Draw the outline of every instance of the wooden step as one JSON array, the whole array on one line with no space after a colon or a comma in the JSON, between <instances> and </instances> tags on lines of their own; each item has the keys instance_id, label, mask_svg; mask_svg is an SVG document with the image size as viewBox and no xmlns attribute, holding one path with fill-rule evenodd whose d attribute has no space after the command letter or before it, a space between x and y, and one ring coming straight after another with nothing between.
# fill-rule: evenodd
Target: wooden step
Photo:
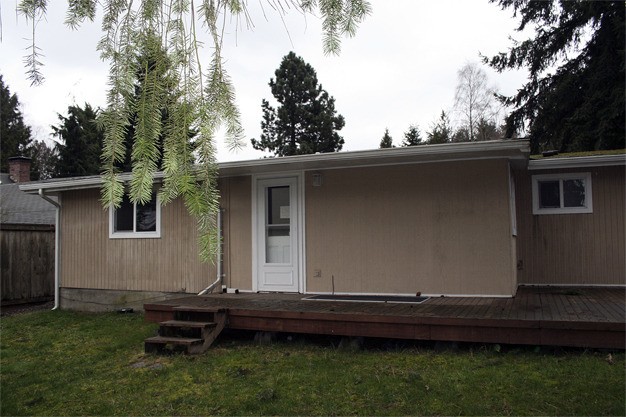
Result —
<instances>
[{"instance_id":1,"label":"wooden step","mask_svg":"<svg viewBox=\"0 0 626 417\"><path fill-rule=\"evenodd\" d=\"M146 353L164 353L168 351L181 351L187 354L198 354L206 351L225 327L227 318L227 309L219 308L188 306L179 306L172 309L176 319L165 320L160 322L159 335L145 340L144 347Z\"/></svg>"},{"instance_id":2,"label":"wooden step","mask_svg":"<svg viewBox=\"0 0 626 417\"><path fill-rule=\"evenodd\" d=\"M163 327L168 327L191 328L195 328L204 329L218 326L217 323L213 322L186 321L182 320L167 320L169 321L160 322L159 325Z\"/></svg>"},{"instance_id":3,"label":"wooden step","mask_svg":"<svg viewBox=\"0 0 626 417\"><path fill-rule=\"evenodd\" d=\"M199 338L189 338L173 337L156 336L145 339L145 343L158 344L164 345L169 344L177 345L188 346L195 344L199 344L203 343L203 339Z\"/></svg>"}]
</instances>

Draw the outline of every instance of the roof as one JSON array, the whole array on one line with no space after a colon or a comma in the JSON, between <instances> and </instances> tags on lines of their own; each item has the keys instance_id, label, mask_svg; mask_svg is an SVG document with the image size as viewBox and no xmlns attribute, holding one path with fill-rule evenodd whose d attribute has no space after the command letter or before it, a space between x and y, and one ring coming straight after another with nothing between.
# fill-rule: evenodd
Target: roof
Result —
<instances>
[{"instance_id":1,"label":"roof","mask_svg":"<svg viewBox=\"0 0 626 417\"><path fill-rule=\"evenodd\" d=\"M0 222L4 224L41 224L50 225L55 223L55 207L48 202L36 195L32 195L20 190L20 186L16 183L8 183L8 174L0 174Z\"/></svg>"},{"instance_id":2,"label":"roof","mask_svg":"<svg viewBox=\"0 0 626 417\"><path fill-rule=\"evenodd\" d=\"M494 159L507 159L525 168L529 155L528 140L499 140L495 141L455 143L394 148L291 156L218 163L219 177L224 177L285 172L318 170L372 166L450 162L457 161ZM81 177L57 179L21 184L20 189L30 193L37 193L40 189L48 193L71 190L99 187L103 182L100 176ZM120 174L120 180L125 181L131 178L131 173ZM155 174L155 179L163 179L163 172Z\"/></svg>"},{"instance_id":3,"label":"roof","mask_svg":"<svg viewBox=\"0 0 626 417\"><path fill-rule=\"evenodd\" d=\"M559 169L572 168L582 168L608 166L622 166L626 165L626 154L622 153L605 153L588 153L580 155L582 154L563 154L556 157L533 159L529 160L528 169L531 170Z\"/></svg>"},{"instance_id":4,"label":"roof","mask_svg":"<svg viewBox=\"0 0 626 417\"><path fill-rule=\"evenodd\" d=\"M10 177L10 174L6 173L0 173L0 185L5 184L9 184L13 183L13 181Z\"/></svg>"}]
</instances>

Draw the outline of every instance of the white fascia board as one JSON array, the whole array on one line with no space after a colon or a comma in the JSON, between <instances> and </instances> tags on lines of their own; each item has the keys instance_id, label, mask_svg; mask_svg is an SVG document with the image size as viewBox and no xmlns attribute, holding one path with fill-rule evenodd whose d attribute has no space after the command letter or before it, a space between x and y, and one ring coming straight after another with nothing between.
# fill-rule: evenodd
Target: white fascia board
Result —
<instances>
[{"instance_id":1,"label":"white fascia board","mask_svg":"<svg viewBox=\"0 0 626 417\"><path fill-rule=\"evenodd\" d=\"M51 180L40 182L33 182L21 184L19 186L20 190L30 194L35 194L42 190L49 194L64 191L86 189L99 188L103 183L103 178L100 176L89 176L87 177L78 177L55 180ZM123 182L130 181L132 176L131 173L123 173L118 176L118 179ZM161 180L165 175L161 172L157 172L154 176L155 180Z\"/></svg>"},{"instance_id":2,"label":"white fascia board","mask_svg":"<svg viewBox=\"0 0 626 417\"><path fill-rule=\"evenodd\" d=\"M528 170L562 169L571 168L582 168L608 166L621 166L626 165L626 154L621 154L619 155L602 155L578 157L572 157L548 159L529 160Z\"/></svg>"}]
</instances>

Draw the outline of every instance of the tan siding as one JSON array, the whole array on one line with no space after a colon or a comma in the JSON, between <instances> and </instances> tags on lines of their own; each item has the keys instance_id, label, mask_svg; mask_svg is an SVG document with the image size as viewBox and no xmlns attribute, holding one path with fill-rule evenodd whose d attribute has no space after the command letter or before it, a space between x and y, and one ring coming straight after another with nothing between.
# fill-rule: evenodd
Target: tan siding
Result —
<instances>
[{"instance_id":1,"label":"tan siding","mask_svg":"<svg viewBox=\"0 0 626 417\"><path fill-rule=\"evenodd\" d=\"M601 167L563 170L557 171L524 171L516 173L516 190L518 198L518 257L523 263L523 269L519 271L519 283L527 284L625 285L626 281L625 236L624 212L625 208L625 171L623 167ZM532 175L558 172L592 172L593 213L584 214L532 215Z\"/></svg>"},{"instance_id":2,"label":"tan siding","mask_svg":"<svg viewBox=\"0 0 626 417\"><path fill-rule=\"evenodd\" d=\"M475 161L467 162L333 170L323 171L323 186L313 188L311 174L307 173L305 195L307 292L332 292L332 275L336 292L387 293L477 294L512 295L514 284L510 223L508 180L508 165L506 161ZM313 278L316 269L322 270L322 278Z\"/></svg>"},{"instance_id":3,"label":"tan siding","mask_svg":"<svg viewBox=\"0 0 626 417\"><path fill-rule=\"evenodd\" d=\"M252 251L251 176L225 178L221 182L223 190L222 197L222 205L224 209L224 223L226 239L225 238L226 255L224 263L227 283L228 287L244 290L252 290Z\"/></svg>"},{"instance_id":4,"label":"tan siding","mask_svg":"<svg viewBox=\"0 0 626 417\"><path fill-rule=\"evenodd\" d=\"M200 291L215 279L215 267L199 262L197 242L197 231L195 222L187 213L182 201L177 200L161 208L161 239L109 239L109 213L101 207L98 190L83 190L63 193L62 199L61 286L75 288L93 288L119 290L132 290L194 293Z\"/></svg>"}]
</instances>

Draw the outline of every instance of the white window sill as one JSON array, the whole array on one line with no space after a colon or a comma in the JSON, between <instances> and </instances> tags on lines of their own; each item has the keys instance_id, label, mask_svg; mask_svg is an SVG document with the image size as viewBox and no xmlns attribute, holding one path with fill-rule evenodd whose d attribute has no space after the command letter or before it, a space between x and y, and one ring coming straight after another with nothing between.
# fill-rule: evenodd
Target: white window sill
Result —
<instances>
[{"instance_id":1,"label":"white window sill","mask_svg":"<svg viewBox=\"0 0 626 417\"><path fill-rule=\"evenodd\" d=\"M540 215L561 214L579 214L592 213L593 211L591 207L576 207L574 208L542 208L534 209L533 212L534 215Z\"/></svg>"},{"instance_id":2,"label":"white window sill","mask_svg":"<svg viewBox=\"0 0 626 417\"><path fill-rule=\"evenodd\" d=\"M156 239L161 238L160 233L156 232L117 232L115 233L111 233L109 236L110 239Z\"/></svg>"}]
</instances>

